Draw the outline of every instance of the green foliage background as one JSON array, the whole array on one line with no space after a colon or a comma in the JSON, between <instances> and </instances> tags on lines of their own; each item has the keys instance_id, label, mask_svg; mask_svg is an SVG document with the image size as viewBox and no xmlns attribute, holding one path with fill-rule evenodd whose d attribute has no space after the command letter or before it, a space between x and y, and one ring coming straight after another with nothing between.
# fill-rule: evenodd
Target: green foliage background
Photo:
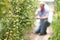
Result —
<instances>
[{"instance_id":1,"label":"green foliage background","mask_svg":"<svg viewBox=\"0 0 60 40\"><path fill-rule=\"evenodd\" d=\"M50 40L60 40L60 0L55 0L55 5L56 11L55 9L56 13L55 11L53 22L52 25L54 32Z\"/></svg>"},{"instance_id":2,"label":"green foliage background","mask_svg":"<svg viewBox=\"0 0 60 40\"><path fill-rule=\"evenodd\" d=\"M33 24L34 20L34 12L37 6L37 0L0 0L0 40L5 40L3 39L8 40L23 40L24 38L23 39L24 35L24 32L27 28L28 30L31 29L31 25Z\"/></svg>"}]
</instances>

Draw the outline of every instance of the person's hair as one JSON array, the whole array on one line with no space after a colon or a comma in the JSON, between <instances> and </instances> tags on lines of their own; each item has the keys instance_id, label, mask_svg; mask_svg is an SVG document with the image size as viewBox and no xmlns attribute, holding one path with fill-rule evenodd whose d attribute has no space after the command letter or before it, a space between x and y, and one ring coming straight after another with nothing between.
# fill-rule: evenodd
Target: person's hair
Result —
<instances>
[{"instance_id":1,"label":"person's hair","mask_svg":"<svg viewBox=\"0 0 60 40\"><path fill-rule=\"evenodd\" d=\"M39 4L43 4L44 7L45 3L44 2L40 2Z\"/></svg>"}]
</instances>

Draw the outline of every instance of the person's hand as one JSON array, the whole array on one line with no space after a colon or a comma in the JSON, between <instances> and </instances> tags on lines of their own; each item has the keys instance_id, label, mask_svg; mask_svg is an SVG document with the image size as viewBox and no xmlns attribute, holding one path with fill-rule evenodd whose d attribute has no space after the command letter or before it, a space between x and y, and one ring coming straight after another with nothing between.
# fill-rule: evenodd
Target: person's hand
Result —
<instances>
[{"instance_id":1,"label":"person's hand","mask_svg":"<svg viewBox=\"0 0 60 40\"><path fill-rule=\"evenodd\" d=\"M37 18L34 19L41 19L39 18L35 17Z\"/></svg>"},{"instance_id":2,"label":"person's hand","mask_svg":"<svg viewBox=\"0 0 60 40\"><path fill-rule=\"evenodd\" d=\"M37 18L35 19L39 19L41 18Z\"/></svg>"}]
</instances>

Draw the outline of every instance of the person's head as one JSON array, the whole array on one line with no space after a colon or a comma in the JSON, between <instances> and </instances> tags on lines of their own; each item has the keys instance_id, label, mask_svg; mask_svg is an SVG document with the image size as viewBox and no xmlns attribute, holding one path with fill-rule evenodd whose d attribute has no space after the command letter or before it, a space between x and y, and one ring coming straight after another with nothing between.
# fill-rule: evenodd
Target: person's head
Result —
<instances>
[{"instance_id":1,"label":"person's head","mask_svg":"<svg viewBox=\"0 0 60 40\"><path fill-rule=\"evenodd\" d=\"M41 10L44 10L45 3L44 2L40 2L40 5L39 3Z\"/></svg>"}]
</instances>

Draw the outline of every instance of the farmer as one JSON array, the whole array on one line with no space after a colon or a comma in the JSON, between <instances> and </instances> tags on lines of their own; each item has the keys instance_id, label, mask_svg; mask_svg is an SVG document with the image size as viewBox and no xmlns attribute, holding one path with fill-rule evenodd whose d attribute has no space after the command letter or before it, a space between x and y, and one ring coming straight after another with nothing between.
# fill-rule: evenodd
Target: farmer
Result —
<instances>
[{"instance_id":1,"label":"farmer","mask_svg":"<svg viewBox=\"0 0 60 40\"><path fill-rule=\"evenodd\" d=\"M49 11L46 7L45 9L45 3L44 2L40 2L39 6L40 5L39 7L41 7L37 9L35 13L36 17L38 14L40 17L41 18L37 18L35 19L40 19L40 25L38 29L35 33L38 34L40 33L40 35L44 35L47 34L46 31L47 27L51 24L48 22Z\"/></svg>"}]
</instances>

